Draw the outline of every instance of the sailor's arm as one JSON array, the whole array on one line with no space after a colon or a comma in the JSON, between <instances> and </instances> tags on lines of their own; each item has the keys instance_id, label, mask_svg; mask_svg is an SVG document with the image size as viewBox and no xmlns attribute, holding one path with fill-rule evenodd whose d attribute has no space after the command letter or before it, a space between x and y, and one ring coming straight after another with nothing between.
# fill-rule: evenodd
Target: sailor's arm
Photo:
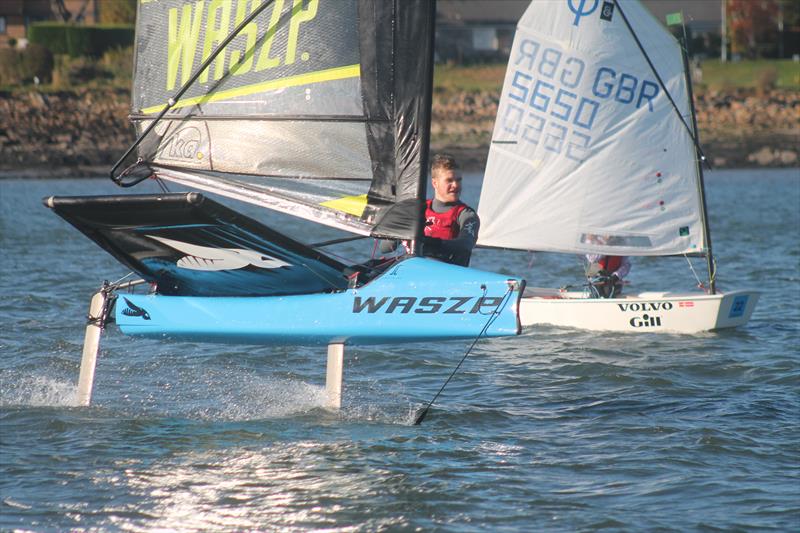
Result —
<instances>
[{"instance_id":1,"label":"sailor's arm","mask_svg":"<svg viewBox=\"0 0 800 533\"><path fill-rule=\"evenodd\" d=\"M621 263L619 268L611 274L618 276L619 279L624 279L625 276L627 276L630 270L631 266L630 260L625 255L621 259Z\"/></svg>"}]
</instances>

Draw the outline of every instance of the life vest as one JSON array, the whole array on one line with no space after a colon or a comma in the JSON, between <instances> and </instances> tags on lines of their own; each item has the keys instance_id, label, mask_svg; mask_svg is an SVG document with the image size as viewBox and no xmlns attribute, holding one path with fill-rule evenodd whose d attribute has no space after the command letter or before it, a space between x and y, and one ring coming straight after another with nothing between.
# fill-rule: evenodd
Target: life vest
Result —
<instances>
[{"instance_id":1,"label":"life vest","mask_svg":"<svg viewBox=\"0 0 800 533\"><path fill-rule=\"evenodd\" d=\"M458 223L458 216L467 208L466 204L460 202L444 213L438 213L432 210L432 200L428 199L426 203L425 221L424 236L447 240L455 239L458 235L460 230Z\"/></svg>"},{"instance_id":2,"label":"life vest","mask_svg":"<svg viewBox=\"0 0 800 533\"><path fill-rule=\"evenodd\" d=\"M602 270L604 270L609 273L613 273L621 267L622 263L622 257L618 256L606 256L601 257L598 262Z\"/></svg>"}]
</instances>

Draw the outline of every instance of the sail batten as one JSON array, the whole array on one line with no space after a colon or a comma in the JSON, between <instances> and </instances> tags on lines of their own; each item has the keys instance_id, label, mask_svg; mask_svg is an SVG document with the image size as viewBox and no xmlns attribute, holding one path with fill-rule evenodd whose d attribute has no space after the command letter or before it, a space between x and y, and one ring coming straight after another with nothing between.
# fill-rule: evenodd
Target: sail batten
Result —
<instances>
[{"instance_id":1,"label":"sail batten","mask_svg":"<svg viewBox=\"0 0 800 533\"><path fill-rule=\"evenodd\" d=\"M297 197L287 197L282 194L280 189L276 190L263 185L249 184L244 180L245 176L239 176L240 179L229 179L221 176L205 175L200 172L183 172L179 170L162 167L157 169L157 174L161 177L175 183L201 190L219 194L234 199L300 218L311 220L330 227L366 236L370 234L372 227L369 223L354 220L351 213L341 209L318 209L316 205L332 201L321 195L316 196L309 194L306 201L299 201ZM315 202L311 198L315 198L319 201Z\"/></svg>"},{"instance_id":2,"label":"sail batten","mask_svg":"<svg viewBox=\"0 0 800 533\"><path fill-rule=\"evenodd\" d=\"M260 0L200 2L193 0L163 0L139 3L131 117L138 133L148 132L148 139L137 145L140 162L161 178L241 199L254 190L255 203L313 220L329 221L355 232L413 240L421 224L416 213L422 203L419 184L424 178L422 142L428 124L420 110L430 106L429 73L434 15L429 0L272 0L267 6ZM309 202L305 180L364 181L363 187L331 186L330 191ZM341 198L364 196L367 200L357 208ZM196 78L187 88L181 86Z\"/></svg>"},{"instance_id":3,"label":"sail batten","mask_svg":"<svg viewBox=\"0 0 800 533\"><path fill-rule=\"evenodd\" d=\"M679 44L637 0L619 0L589 12L575 13L566 1L548 3L547 9L538 9L533 1L518 25L504 83L479 206L482 223L479 244L495 247L569 253L604 253L618 255L666 255L703 253L705 248L698 193L695 142L684 118L691 115ZM640 53L632 30L652 56L655 66ZM631 28L621 16L623 7Z\"/></svg>"},{"instance_id":4,"label":"sail batten","mask_svg":"<svg viewBox=\"0 0 800 533\"><path fill-rule=\"evenodd\" d=\"M217 91L213 93L180 100L173 105L171 109L179 109L185 107L227 100L232 98L252 95L291 87L304 86L341 79L356 78L360 77L360 65L356 64L287 77L239 87L224 91ZM142 114L151 114L160 112L166 105L162 104L142 109Z\"/></svg>"}]
</instances>

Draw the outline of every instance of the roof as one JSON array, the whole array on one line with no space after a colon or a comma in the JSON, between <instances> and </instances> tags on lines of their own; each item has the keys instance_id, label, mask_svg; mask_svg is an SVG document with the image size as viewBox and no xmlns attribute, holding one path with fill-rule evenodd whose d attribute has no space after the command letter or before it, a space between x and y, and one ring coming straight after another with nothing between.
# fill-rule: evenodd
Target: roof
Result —
<instances>
[{"instance_id":1,"label":"roof","mask_svg":"<svg viewBox=\"0 0 800 533\"><path fill-rule=\"evenodd\" d=\"M516 24L529 4L530 0L438 0L437 5L437 10L440 17L451 23L476 24Z\"/></svg>"},{"instance_id":2,"label":"roof","mask_svg":"<svg viewBox=\"0 0 800 533\"><path fill-rule=\"evenodd\" d=\"M436 3L439 14L446 22L460 24L516 24L532 0L440 0ZM708 26L719 25L721 18L721 0L640 0L659 20L664 20L667 14L682 11L687 24L692 25ZM533 0L544 5L548 2L569 1L567 0Z\"/></svg>"}]
</instances>

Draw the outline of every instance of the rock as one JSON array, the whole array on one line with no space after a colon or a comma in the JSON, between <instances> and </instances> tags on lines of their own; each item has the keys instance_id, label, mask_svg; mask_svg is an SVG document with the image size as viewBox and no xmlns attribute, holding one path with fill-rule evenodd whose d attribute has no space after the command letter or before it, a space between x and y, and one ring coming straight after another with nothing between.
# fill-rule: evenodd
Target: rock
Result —
<instances>
[{"instance_id":1,"label":"rock","mask_svg":"<svg viewBox=\"0 0 800 533\"><path fill-rule=\"evenodd\" d=\"M29 166L61 167L64 163L98 165L116 161L135 139L134 131L127 119L130 108L130 94L124 90L82 90L43 94L33 91L29 93L0 92L0 124L3 130L0 134L0 168L21 168ZM800 132L800 99L797 92L774 90L763 96L741 91L727 92L709 91L696 97L697 116L701 144L716 167L745 166L798 166L797 138ZM453 151L482 170L498 109L499 91L461 91L435 90L433 103L432 142L434 149ZM75 156L78 146L83 156Z\"/></svg>"},{"instance_id":2,"label":"rock","mask_svg":"<svg viewBox=\"0 0 800 533\"><path fill-rule=\"evenodd\" d=\"M748 160L762 166L770 166L775 159L777 154L767 147L763 147L762 149L757 152L752 153L748 155Z\"/></svg>"},{"instance_id":3,"label":"rock","mask_svg":"<svg viewBox=\"0 0 800 533\"><path fill-rule=\"evenodd\" d=\"M32 107L36 109L44 109L48 107L46 98L41 93L37 92L29 93L29 100Z\"/></svg>"},{"instance_id":4,"label":"rock","mask_svg":"<svg viewBox=\"0 0 800 533\"><path fill-rule=\"evenodd\" d=\"M786 166L795 166L798 161L798 154L796 151L788 150L784 150L779 152L779 158L781 163Z\"/></svg>"}]
</instances>

